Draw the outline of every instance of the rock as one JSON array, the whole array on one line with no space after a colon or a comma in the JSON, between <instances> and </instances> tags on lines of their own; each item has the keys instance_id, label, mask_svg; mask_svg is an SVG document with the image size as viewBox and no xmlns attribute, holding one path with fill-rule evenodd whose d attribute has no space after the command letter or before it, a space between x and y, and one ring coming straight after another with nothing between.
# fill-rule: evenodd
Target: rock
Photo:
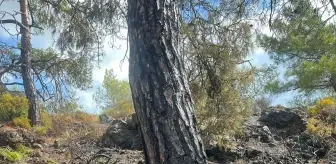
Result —
<instances>
[{"instance_id":1,"label":"rock","mask_svg":"<svg viewBox=\"0 0 336 164\"><path fill-rule=\"evenodd\" d=\"M272 147L276 147L277 145L274 143L269 143L268 146Z\"/></svg>"},{"instance_id":2,"label":"rock","mask_svg":"<svg viewBox=\"0 0 336 164\"><path fill-rule=\"evenodd\" d=\"M108 124L112 122L113 120L114 119L110 117L106 114L101 114L100 116L99 114L99 119L102 124Z\"/></svg>"},{"instance_id":3,"label":"rock","mask_svg":"<svg viewBox=\"0 0 336 164\"><path fill-rule=\"evenodd\" d=\"M34 141L37 143L42 145L46 144L45 140L41 138L38 138Z\"/></svg>"},{"instance_id":4,"label":"rock","mask_svg":"<svg viewBox=\"0 0 336 164\"><path fill-rule=\"evenodd\" d=\"M265 133L261 133L260 135L259 133L259 141L263 143L271 143L273 140L272 136L269 134Z\"/></svg>"},{"instance_id":5,"label":"rock","mask_svg":"<svg viewBox=\"0 0 336 164\"><path fill-rule=\"evenodd\" d=\"M44 159L42 155L41 157L35 157L28 160L28 163L39 164L48 164L48 162L49 164L48 159Z\"/></svg>"},{"instance_id":6,"label":"rock","mask_svg":"<svg viewBox=\"0 0 336 164\"><path fill-rule=\"evenodd\" d=\"M238 151L237 151L233 149L224 150L220 149L218 146L210 149L205 150L206 152L207 157L211 158L212 159L222 163L226 163L233 162L241 157L241 156Z\"/></svg>"},{"instance_id":7,"label":"rock","mask_svg":"<svg viewBox=\"0 0 336 164\"><path fill-rule=\"evenodd\" d=\"M43 146L42 145L37 143L33 143L32 147L36 149L43 149Z\"/></svg>"},{"instance_id":8,"label":"rock","mask_svg":"<svg viewBox=\"0 0 336 164\"><path fill-rule=\"evenodd\" d=\"M323 154L325 147L323 146L307 134L302 132L305 130L305 122L302 116L290 111L272 111L268 113L265 112L261 117L254 116L250 117L245 123L245 138L238 143L245 151L244 157L241 159L248 159L249 163L297 163L297 160L304 161L308 161L314 159L314 151L321 149L320 154Z\"/></svg>"},{"instance_id":9,"label":"rock","mask_svg":"<svg viewBox=\"0 0 336 164\"><path fill-rule=\"evenodd\" d=\"M325 158L326 154L331 155L327 153L329 149L328 146L323 144L306 133L304 133L305 129L305 122L302 116L291 111L272 111L261 116L251 116L245 123L245 135L241 138L228 138L228 140L236 142L236 147L229 149L222 149L218 147L216 142L212 139L206 138L201 134L206 149L206 153L209 159L213 159L220 163L234 163L238 160L244 159L249 163L298 163L298 161L313 161L318 155L318 158ZM101 142L103 146L113 148L117 147L124 149L141 149L141 139L135 114L123 120L113 120L103 137Z\"/></svg>"},{"instance_id":10,"label":"rock","mask_svg":"<svg viewBox=\"0 0 336 164\"><path fill-rule=\"evenodd\" d=\"M39 150L38 150L34 152L34 156L37 157L43 157L43 153Z\"/></svg>"},{"instance_id":11,"label":"rock","mask_svg":"<svg viewBox=\"0 0 336 164\"><path fill-rule=\"evenodd\" d=\"M273 111L269 113L262 115L259 120L265 125L269 128L273 135L274 133L278 134L284 138L297 134L299 134L306 130L306 126L305 122L301 116L293 112L285 111Z\"/></svg>"},{"instance_id":12,"label":"rock","mask_svg":"<svg viewBox=\"0 0 336 164\"><path fill-rule=\"evenodd\" d=\"M142 148L140 132L137 123L135 114L134 113L131 117L127 117L126 120L115 120L110 123L110 127L108 128L106 132L103 136L101 141L103 146L112 148L113 147L118 147L122 149L128 149L139 150Z\"/></svg>"},{"instance_id":13,"label":"rock","mask_svg":"<svg viewBox=\"0 0 336 164\"><path fill-rule=\"evenodd\" d=\"M263 130L266 134L271 135L272 134L267 126L263 126L262 130L263 128Z\"/></svg>"},{"instance_id":14,"label":"rock","mask_svg":"<svg viewBox=\"0 0 336 164\"><path fill-rule=\"evenodd\" d=\"M29 145L35 142L35 136L31 133L25 130L21 129L14 129L16 130L6 131L1 131L0 134L0 147L3 146L11 145L22 144Z\"/></svg>"},{"instance_id":15,"label":"rock","mask_svg":"<svg viewBox=\"0 0 336 164\"><path fill-rule=\"evenodd\" d=\"M246 156L249 158L255 158L263 153L263 152L252 147L251 149L251 147L247 149L246 152Z\"/></svg>"}]
</instances>

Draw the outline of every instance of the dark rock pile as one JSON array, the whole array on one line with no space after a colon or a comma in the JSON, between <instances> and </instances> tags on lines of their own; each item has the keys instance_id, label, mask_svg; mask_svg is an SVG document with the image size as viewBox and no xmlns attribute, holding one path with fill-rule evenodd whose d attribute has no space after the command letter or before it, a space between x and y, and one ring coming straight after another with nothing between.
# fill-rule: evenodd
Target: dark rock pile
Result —
<instances>
[{"instance_id":1,"label":"dark rock pile","mask_svg":"<svg viewBox=\"0 0 336 164\"><path fill-rule=\"evenodd\" d=\"M206 151L207 155L210 159L220 163L240 163L238 161L245 163L299 163L313 163L323 160L330 164L333 161L326 157L329 151L330 154L330 146L319 141L305 132L306 128L306 124L304 118L295 112L285 111L274 111L262 114L261 116L251 116L245 123L245 137L235 139L237 143L236 148L229 150L224 150L217 147L208 148ZM139 134L139 129L134 115L127 120L115 120L110 123L110 126L107 131L102 140L103 147L114 147L126 149L141 149L141 137Z\"/></svg>"},{"instance_id":2,"label":"dark rock pile","mask_svg":"<svg viewBox=\"0 0 336 164\"><path fill-rule=\"evenodd\" d=\"M245 137L239 140L236 149L227 151L218 151L217 153L209 154L207 155L213 155L215 160L224 163L236 163L238 160L247 163L269 164L267 163L314 163L323 160L328 162L326 163L332 162L325 158L329 148L328 144L323 143L306 133L306 124L303 118L299 115L293 112L285 111L273 111L260 116L251 116L245 123Z\"/></svg>"},{"instance_id":3,"label":"dark rock pile","mask_svg":"<svg viewBox=\"0 0 336 164\"><path fill-rule=\"evenodd\" d=\"M106 114L101 114L100 116L99 114L99 119L102 124L109 124L114 120Z\"/></svg>"},{"instance_id":4,"label":"dark rock pile","mask_svg":"<svg viewBox=\"0 0 336 164\"><path fill-rule=\"evenodd\" d=\"M17 129L19 130L1 131L0 132L0 147L4 146L20 144L28 145L32 145L34 143L38 141L38 140L35 135L28 131L23 129Z\"/></svg>"},{"instance_id":5,"label":"dark rock pile","mask_svg":"<svg viewBox=\"0 0 336 164\"><path fill-rule=\"evenodd\" d=\"M109 127L104 135L103 134L102 140L102 144L104 147L115 148L127 149L138 150L142 148L141 142L141 138L139 128L137 123L135 114L133 114L133 115L125 120L112 120Z\"/></svg>"}]
</instances>

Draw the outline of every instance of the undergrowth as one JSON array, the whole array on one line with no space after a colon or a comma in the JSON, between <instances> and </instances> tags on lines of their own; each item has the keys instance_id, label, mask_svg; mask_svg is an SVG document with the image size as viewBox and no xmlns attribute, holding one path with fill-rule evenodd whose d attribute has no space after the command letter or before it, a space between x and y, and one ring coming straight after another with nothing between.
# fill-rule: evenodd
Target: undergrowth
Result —
<instances>
[{"instance_id":1,"label":"undergrowth","mask_svg":"<svg viewBox=\"0 0 336 164\"><path fill-rule=\"evenodd\" d=\"M17 162L21 161L26 158L30 156L32 154L33 150L21 144L17 144L15 150L8 148L0 148L0 156L5 160L9 162Z\"/></svg>"}]
</instances>

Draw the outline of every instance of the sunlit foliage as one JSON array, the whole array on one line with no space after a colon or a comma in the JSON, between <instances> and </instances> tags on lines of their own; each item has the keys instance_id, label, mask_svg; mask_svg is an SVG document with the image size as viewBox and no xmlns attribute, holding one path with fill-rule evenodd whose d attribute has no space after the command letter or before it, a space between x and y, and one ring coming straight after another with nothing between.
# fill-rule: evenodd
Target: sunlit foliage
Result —
<instances>
[{"instance_id":1,"label":"sunlit foliage","mask_svg":"<svg viewBox=\"0 0 336 164\"><path fill-rule=\"evenodd\" d=\"M14 96L9 93L5 93L5 94L0 95L0 121L10 121L14 118L19 117L27 117L28 115L28 110L29 106L28 105L28 100L23 96L19 96L21 95Z\"/></svg>"},{"instance_id":2,"label":"sunlit foliage","mask_svg":"<svg viewBox=\"0 0 336 164\"><path fill-rule=\"evenodd\" d=\"M308 109L309 117L307 127L308 132L319 137L327 137L331 135L336 133L335 124L336 126L336 109L335 100L331 98L326 98L317 102L316 105Z\"/></svg>"},{"instance_id":3,"label":"sunlit foliage","mask_svg":"<svg viewBox=\"0 0 336 164\"><path fill-rule=\"evenodd\" d=\"M272 31L275 35L267 35L265 34L260 36L260 45L268 51L272 60L279 66L283 66L286 68L285 79L286 80L274 79L268 83L267 88L273 93L280 93L293 90L306 94L307 96L321 92L325 93L330 92L335 92L336 88L336 55L336 33L335 35L336 26L328 21L328 18L323 17L321 12L308 0L296 0L290 1L290 5L286 5L278 15L272 22Z\"/></svg>"},{"instance_id":4,"label":"sunlit foliage","mask_svg":"<svg viewBox=\"0 0 336 164\"><path fill-rule=\"evenodd\" d=\"M14 125L25 129L29 129L27 130L31 129L30 120L26 117L16 117L15 119L14 117L12 121Z\"/></svg>"},{"instance_id":5,"label":"sunlit foliage","mask_svg":"<svg viewBox=\"0 0 336 164\"><path fill-rule=\"evenodd\" d=\"M118 80L112 69L111 70L107 70L106 69L102 88L101 86L98 90L94 96L94 98L97 103L104 113L114 118L121 118L131 114L134 113L133 102L130 87L128 82L123 80Z\"/></svg>"}]
</instances>

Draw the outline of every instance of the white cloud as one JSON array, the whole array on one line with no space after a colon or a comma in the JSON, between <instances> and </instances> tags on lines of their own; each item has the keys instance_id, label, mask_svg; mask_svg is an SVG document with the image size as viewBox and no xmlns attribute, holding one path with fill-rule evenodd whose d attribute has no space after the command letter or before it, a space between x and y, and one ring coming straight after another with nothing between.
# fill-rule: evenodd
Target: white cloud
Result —
<instances>
[{"instance_id":1,"label":"white cloud","mask_svg":"<svg viewBox=\"0 0 336 164\"><path fill-rule=\"evenodd\" d=\"M82 106L83 110L84 110L90 113L99 113L100 111L97 107L96 103L93 100L93 96L95 92L95 89L85 90L81 90L77 89L76 92L76 97L78 97L79 103Z\"/></svg>"}]
</instances>

